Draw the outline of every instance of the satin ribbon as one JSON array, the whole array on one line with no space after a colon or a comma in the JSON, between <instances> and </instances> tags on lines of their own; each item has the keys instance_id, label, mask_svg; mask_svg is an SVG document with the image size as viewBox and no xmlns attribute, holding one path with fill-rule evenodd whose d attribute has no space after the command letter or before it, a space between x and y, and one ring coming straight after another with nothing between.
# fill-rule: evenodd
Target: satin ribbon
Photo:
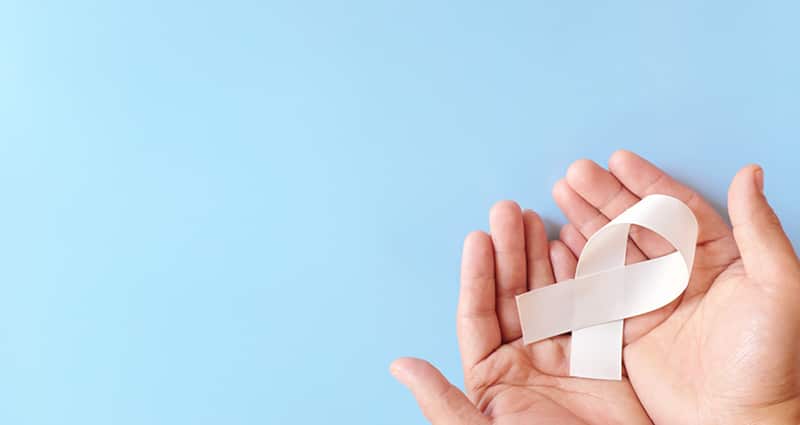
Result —
<instances>
[{"instance_id":1,"label":"satin ribbon","mask_svg":"<svg viewBox=\"0 0 800 425\"><path fill-rule=\"evenodd\" d=\"M664 195L651 195L644 198L597 231L586 243L578 261L575 278L532 290L516 297L524 343L528 344L571 331L570 376L621 380L623 320L658 309L676 299L687 287L693 263L698 229L696 218L688 207L677 199ZM637 225L651 230L669 242L677 250L664 256L625 266L626 251L630 225Z\"/></svg>"}]
</instances>

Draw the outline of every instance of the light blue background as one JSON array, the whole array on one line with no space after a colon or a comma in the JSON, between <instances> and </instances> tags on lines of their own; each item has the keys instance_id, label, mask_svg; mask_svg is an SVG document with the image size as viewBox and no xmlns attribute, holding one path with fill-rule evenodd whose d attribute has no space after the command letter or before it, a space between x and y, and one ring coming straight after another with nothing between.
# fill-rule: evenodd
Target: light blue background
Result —
<instances>
[{"instance_id":1,"label":"light blue background","mask_svg":"<svg viewBox=\"0 0 800 425\"><path fill-rule=\"evenodd\" d=\"M17 2L0 6L0 424L424 424L410 395L386 371L396 355L420 355L436 363L457 384L462 381L453 326L461 239L470 229L486 228L487 210L496 200L511 198L542 213L554 230L564 220L550 199L550 188L572 160L586 156L602 162L618 147L636 150L701 191L723 209L728 181L741 165L757 161L765 167L767 191L793 240L798 241L797 143L800 137L800 74L798 2L509 2L246 2Z\"/></svg>"}]
</instances>

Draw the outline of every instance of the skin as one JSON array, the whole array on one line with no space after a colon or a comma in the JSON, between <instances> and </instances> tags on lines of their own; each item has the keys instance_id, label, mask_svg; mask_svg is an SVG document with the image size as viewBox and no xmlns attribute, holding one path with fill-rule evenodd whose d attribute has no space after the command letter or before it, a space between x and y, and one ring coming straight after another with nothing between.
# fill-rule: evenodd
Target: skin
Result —
<instances>
[{"instance_id":1,"label":"skin","mask_svg":"<svg viewBox=\"0 0 800 425\"><path fill-rule=\"evenodd\" d=\"M504 200L493 207L490 214L490 234L473 232L464 241L457 325L465 379L466 395L447 381L432 365L420 359L400 358L391 365L390 372L413 392L424 414L434 424L569 424L650 423L711 424L800 423L800 262L763 193L763 169L752 165L741 169L731 183L728 202L731 226L701 197L632 152L618 151L609 159L609 171L586 159L575 162L553 189L554 199L571 222L562 228L559 241L547 241L541 219L531 211L521 211L515 203ZM513 295L572 277L578 257L587 238L614 217L646 195L660 192L680 199L692 209L700 225L695 262L689 286L681 297L659 310L625 320L623 359L626 375L622 381L604 381L568 377L569 336L561 336L523 347ZM672 252L671 246L652 232L633 227L627 253L628 264Z\"/></svg>"}]
</instances>

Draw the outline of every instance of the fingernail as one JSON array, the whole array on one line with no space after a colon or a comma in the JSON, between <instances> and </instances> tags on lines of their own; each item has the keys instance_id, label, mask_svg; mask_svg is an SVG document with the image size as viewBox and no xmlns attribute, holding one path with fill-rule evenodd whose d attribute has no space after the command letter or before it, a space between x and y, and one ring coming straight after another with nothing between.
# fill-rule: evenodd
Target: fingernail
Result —
<instances>
[{"instance_id":1,"label":"fingernail","mask_svg":"<svg viewBox=\"0 0 800 425\"><path fill-rule=\"evenodd\" d=\"M757 186L759 190L759 191L763 193L764 187L764 175L763 170L760 166L754 173Z\"/></svg>"},{"instance_id":2,"label":"fingernail","mask_svg":"<svg viewBox=\"0 0 800 425\"><path fill-rule=\"evenodd\" d=\"M402 382L403 382L401 378L402 376L402 370L394 362L390 365L389 370L390 372L393 377Z\"/></svg>"},{"instance_id":3,"label":"fingernail","mask_svg":"<svg viewBox=\"0 0 800 425\"><path fill-rule=\"evenodd\" d=\"M408 388L410 388L410 384L408 379L408 375L400 368L393 365L390 368L390 373L399 383Z\"/></svg>"}]
</instances>

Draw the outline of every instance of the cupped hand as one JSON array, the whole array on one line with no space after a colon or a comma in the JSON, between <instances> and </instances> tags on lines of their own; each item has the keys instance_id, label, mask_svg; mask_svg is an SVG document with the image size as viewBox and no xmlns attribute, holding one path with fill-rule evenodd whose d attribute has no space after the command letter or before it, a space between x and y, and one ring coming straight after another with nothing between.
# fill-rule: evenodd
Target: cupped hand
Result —
<instances>
[{"instance_id":1,"label":"cupped hand","mask_svg":"<svg viewBox=\"0 0 800 425\"><path fill-rule=\"evenodd\" d=\"M556 184L553 193L556 201L571 222L561 230L561 240L578 256L586 239L606 223L643 197L657 192L679 198L692 209L698 220L699 232L694 267L688 288L680 298L664 308L624 321L624 364L633 389L655 424L677 424L800 423L800 263L776 216L763 194L763 170L757 166L744 167L733 179L728 193L728 211L732 227L696 192L680 184L650 163L630 152L620 150L609 159L609 171L588 160L577 161L569 169L565 179ZM632 231L627 254L629 263L660 256L673 248L650 231Z\"/></svg>"},{"instance_id":2,"label":"cupped hand","mask_svg":"<svg viewBox=\"0 0 800 425\"><path fill-rule=\"evenodd\" d=\"M423 360L408 358L396 360L390 368L394 376L411 389L425 415L434 425L457 424L647 424L651 423L626 377L621 381L603 381L567 377L569 366L569 336L560 336L526 346L522 344L519 320L514 296L529 290L573 277L577 258L562 241L548 242L542 220L531 210L522 211L514 202L505 201L495 205L490 213L491 236L483 232L472 232L464 242L461 276L461 290L457 314L457 330L465 379L466 395L446 380L439 371Z\"/></svg>"}]
</instances>

